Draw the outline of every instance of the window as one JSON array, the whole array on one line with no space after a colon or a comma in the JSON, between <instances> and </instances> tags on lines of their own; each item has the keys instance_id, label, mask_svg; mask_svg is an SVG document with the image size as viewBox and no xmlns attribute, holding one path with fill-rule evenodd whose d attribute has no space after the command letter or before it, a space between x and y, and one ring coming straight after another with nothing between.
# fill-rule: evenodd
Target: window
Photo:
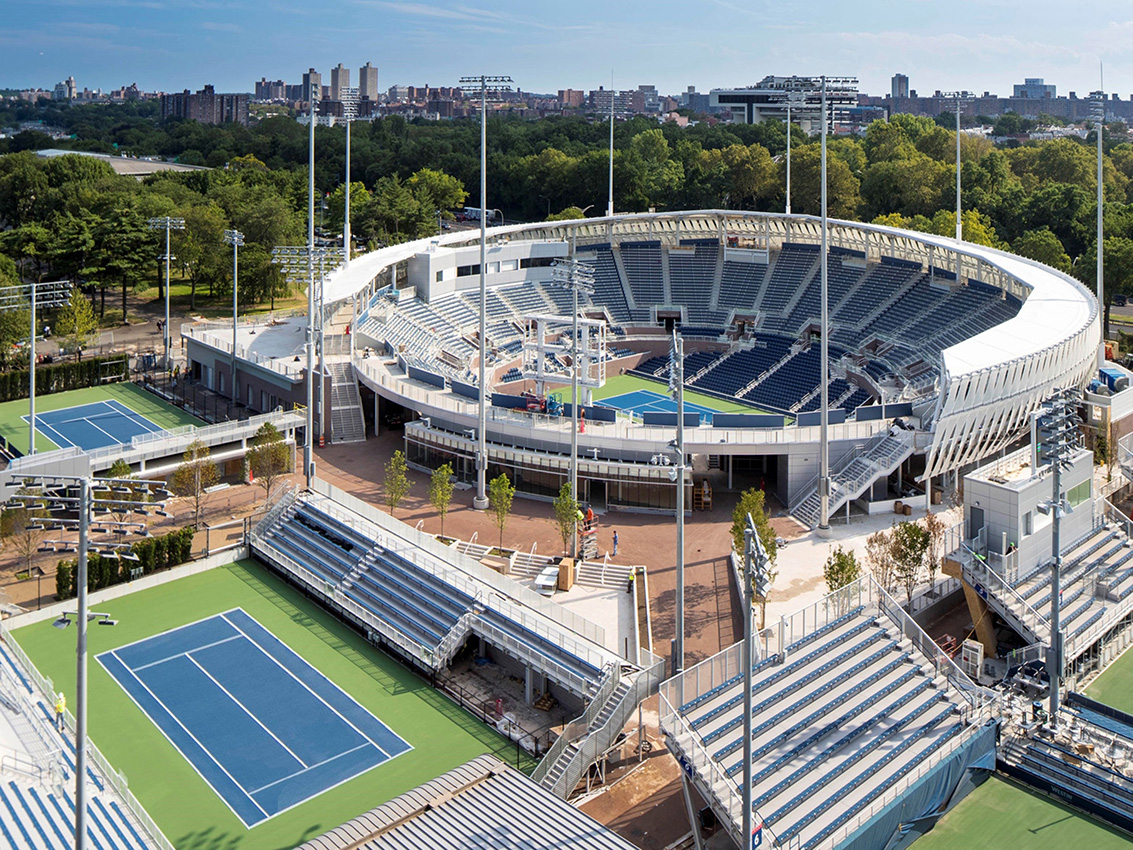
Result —
<instances>
[{"instance_id":1,"label":"window","mask_svg":"<svg viewBox=\"0 0 1133 850\"><path fill-rule=\"evenodd\" d=\"M519 267L519 261L514 259L512 260L505 260L500 262L500 271L509 272L517 271Z\"/></svg>"},{"instance_id":2,"label":"window","mask_svg":"<svg viewBox=\"0 0 1133 850\"><path fill-rule=\"evenodd\" d=\"M1066 497L1071 507L1076 507L1090 498L1091 480L1087 479L1069 490Z\"/></svg>"},{"instance_id":3,"label":"window","mask_svg":"<svg viewBox=\"0 0 1133 850\"><path fill-rule=\"evenodd\" d=\"M520 268L525 269L530 268L549 267L552 265L554 258L550 257L543 257L539 258L525 258L520 261Z\"/></svg>"},{"instance_id":4,"label":"window","mask_svg":"<svg viewBox=\"0 0 1133 850\"><path fill-rule=\"evenodd\" d=\"M435 275L435 282L439 283L442 282L443 276L443 270L438 270Z\"/></svg>"},{"instance_id":5,"label":"window","mask_svg":"<svg viewBox=\"0 0 1133 850\"><path fill-rule=\"evenodd\" d=\"M1033 512L1029 511L1024 513L1022 520L1023 532L1023 536L1025 537L1033 534Z\"/></svg>"},{"instance_id":6,"label":"window","mask_svg":"<svg viewBox=\"0 0 1133 850\"><path fill-rule=\"evenodd\" d=\"M475 275L480 274L480 268L479 263L475 265L461 266L457 267L457 276L460 277Z\"/></svg>"}]
</instances>

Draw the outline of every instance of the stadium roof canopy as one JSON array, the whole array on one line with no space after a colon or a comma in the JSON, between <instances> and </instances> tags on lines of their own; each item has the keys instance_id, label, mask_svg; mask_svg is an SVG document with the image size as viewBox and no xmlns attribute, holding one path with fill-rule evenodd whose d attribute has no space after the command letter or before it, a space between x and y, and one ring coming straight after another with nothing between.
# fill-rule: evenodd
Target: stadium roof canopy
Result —
<instances>
[{"instance_id":1,"label":"stadium roof canopy","mask_svg":"<svg viewBox=\"0 0 1133 850\"><path fill-rule=\"evenodd\" d=\"M631 844L492 755L482 755L300 846L300 850L380 850L437 850L513 850L518 847L552 850L584 847L590 850L634 850Z\"/></svg>"},{"instance_id":2,"label":"stadium roof canopy","mask_svg":"<svg viewBox=\"0 0 1133 850\"><path fill-rule=\"evenodd\" d=\"M57 149L44 149L36 152L40 158L51 158L69 155L77 155L100 160L109 164L117 174L141 179L162 171L176 171L180 172L212 170L206 167L189 165L158 160L103 154L84 151Z\"/></svg>"}]
</instances>

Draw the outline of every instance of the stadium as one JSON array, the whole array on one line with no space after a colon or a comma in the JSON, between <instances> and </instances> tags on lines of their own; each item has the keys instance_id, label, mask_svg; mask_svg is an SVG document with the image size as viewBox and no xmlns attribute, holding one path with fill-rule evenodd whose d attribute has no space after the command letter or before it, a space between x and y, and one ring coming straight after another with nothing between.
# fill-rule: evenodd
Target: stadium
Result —
<instances>
[{"instance_id":1,"label":"stadium","mask_svg":"<svg viewBox=\"0 0 1133 850\"><path fill-rule=\"evenodd\" d=\"M323 412L314 430L334 444L403 425L406 458L420 471L451 463L458 484L476 486L478 441L487 443L486 476L508 475L519 495L547 501L567 482L575 452L581 500L602 511L667 512L694 502L692 473L670 448L679 423L690 463L763 488L808 529L840 511L864 517L912 500L930 507L943 489L969 495L942 552L951 598L967 604L977 638L955 660L891 592L868 574L761 629L752 665L752 836L743 835L743 668L739 643L679 672L655 652L644 573L607 564L587 550L579 561L516 553L505 567L484 565L492 547L437 539L323 480L278 492L232 552L92 595L92 606L111 606L125 627L93 630L91 686L103 712L91 723L97 771L92 833L107 847L258 847L527 846L557 834L579 846L630 847L564 802L599 781L628 721L655 695L663 743L678 763L694 847L707 816L722 827L712 846L870 849L908 845L996 769L1127 831L1133 826L1133 719L1125 706L1070 693L1062 727L1041 715L1042 675L1035 669L1055 631L1039 607L1056 603L1070 624L1062 672L1071 692L1117 662L1133 638L1130 525L1094 487L1089 452L1074 455L1064 482L1075 510L1066 521L1064 592L1052 590L1051 525L1031 516L1050 477L1019 444L1056 388L1093 386L1102 332L1095 297L1066 274L994 249L877 225L832 221L824 264L820 221L806 216L699 210L489 228L483 268L478 238L461 231L361 255L321 281ZM190 379L240 399L297 445L303 422L305 316L242 324L197 322L182 329ZM73 753L43 726L55 687L74 688L74 663L50 627L70 610L64 602L5 624L0 682L65 774L75 770ZM194 435L236 459L260 418L83 450L77 444L14 461L7 475L104 469L111 455L161 476ZM70 800L39 766L0 790L0 830L14 846L64 846ZM544 701L562 716L551 741L528 740L492 713L452 698L457 666L498 668L514 689L516 710ZM629 630L607 629L540 591L554 595L580 584L632 605ZM555 262L576 259L593 269L593 285L579 294L562 285ZM827 518L817 494L825 393L831 479ZM828 289L829 381L822 385L823 285ZM670 394L673 370L683 379L685 418L680 424ZM1120 393L1086 395L1089 405L1119 407ZM478 384L480 342L488 351L485 386Z\"/></svg>"}]
</instances>

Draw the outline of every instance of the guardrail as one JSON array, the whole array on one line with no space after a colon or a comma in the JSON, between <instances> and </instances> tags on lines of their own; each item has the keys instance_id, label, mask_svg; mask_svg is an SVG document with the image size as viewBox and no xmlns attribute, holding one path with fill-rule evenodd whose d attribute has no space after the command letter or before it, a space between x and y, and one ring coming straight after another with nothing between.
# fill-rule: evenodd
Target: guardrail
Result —
<instances>
[{"instance_id":1,"label":"guardrail","mask_svg":"<svg viewBox=\"0 0 1133 850\"><path fill-rule=\"evenodd\" d=\"M1003 601L1003 606L1012 617L1018 620L1038 639L1049 641L1051 630L1049 620L1032 607L1015 589L1012 585L990 568L984 561L965 547L964 551L969 555L963 568L977 578L988 593Z\"/></svg>"}]
</instances>

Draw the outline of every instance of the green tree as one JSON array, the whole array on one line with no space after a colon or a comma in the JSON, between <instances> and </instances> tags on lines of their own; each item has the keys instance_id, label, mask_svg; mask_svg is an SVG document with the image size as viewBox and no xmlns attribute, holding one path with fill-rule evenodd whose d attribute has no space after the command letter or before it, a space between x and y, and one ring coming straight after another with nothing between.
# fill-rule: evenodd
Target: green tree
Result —
<instances>
[{"instance_id":1,"label":"green tree","mask_svg":"<svg viewBox=\"0 0 1133 850\"><path fill-rule=\"evenodd\" d=\"M881 587L890 593L894 586L894 566L892 536L887 530L880 530L868 536L865 545L865 559L873 576Z\"/></svg>"},{"instance_id":2,"label":"green tree","mask_svg":"<svg viewBox=\"0 0 1133 850\"><path fill-rule=\"evenodd\" d=\"M467 198L468 194L460 180L444 172L426 167L420 169L411 175L406 184L411 193L424 208L444 212L463 207Z\"/></svg>"},{"instance_id":3,"label":"green tree","mask_svg":"<svg viewBox=\"0 0 1133 850\"><path fill-rule=\"evenodd\" d=\"M741 555L744 550L744 531L746 527L746 517L750 514L755 524L757 531L769 558L774 562L777 555L776 535L765 509L765 492L757 488L751 488L742 492L732 514L732 523L730 531L734 550Z\"/></svg>"},{"instance_id":4,"label":"green tree","mask_svg":"<svg viewBox=\"0 0 1133 850\"><path fill-rule=\"evenodd\" d=\"M182 462L176 469L170 481L170 489L175 495L189 499L193 507L194 516L193 527L199 528L202 507L210 489L219 482L219 471L212 460L209 447L199 440L194 440L184 452Z\"/></svg>"},{"instance_id":5,"label":"green tree","mask_svg":"<svg viewBox=\"0 0 1133 850\"><path fill-rule=\"evenodd\" d=\"M841 590L861 577L861 569L853 550L846 551L839 545L832 550L824 564L824 579L828 589L832 593ZM840 614L849 609L848 599L839 594L836 598L836 603Z\"/></svg>"},{"instance_id":6,"label":"green tree","mask_svg":"<svg viewBox=\"0 0 1133 850\"><path fill-rule=\"evenodd\" d=\"M453 470L451 464L446 462L433 471L430 482L429 497L430 503L437 512L441 522L441 535L443 538L445 520L451 504L454 492Z\"/></svg>"},{"instance_id":7,"label":"green tree","mask_svg":"<svg viewBox=\"0 0 1133 850\"><path fill-rule=\"evenodd\" d=\"M562 540L564 555L570 551L569 545L577 522L579 510L579 503L574 499L569 481L566 481L561 487L558 495L552 503L554 517Z\"/></svg>"},{"instance_id":8,"label":"green tree","mask_svg":"<svg viewBox=\"0 0 1133 850\"><path fill-rule=\"evenodd\" d=\"M906 591L907 599L911 603L912 592L920 581L930 540L928 532L915 521L903 521L894 524L890 532L894 570L896 579Z\"/></svg>"},{"instance_id":9,"label":"green tree","mask_svg":"<svg viewBox=\"0 0 1133 850\"><path fill-rule=\"evenodd\" d=\"M90 345L97 337L98 324L90 301L80 292L74 289L67 304L60 309L56 319L56 334L65 340L67 351L80 352L82 348Z\"/></svg>"},{"instance_id":10,"label":"green tree","mask_svg":"<svg viewBox=\"0 0 1133 850\"><path fill-rule=\"evenodd\" d=\"M265 422L258 429L247 452L247 462L253 478L265 491L265 501L270 500L274 488L280 478L290 470L291 453L281 433L271 422Z\"/></svg>"},{"instance_id":11,"label":"green tree","mask_svg":"<svg viewBox=\"0 0 1133 850\"><path fill-rule=\"evenodd\" d=\"M14 547L23 571L30 577L33 563L46 532L40 521L48 517L48 512L32 500L13 499L0 515L0 536ZM27 496L36 495L38 491L24 489L21 494Z\"/></svg>"},{"instance_id":12,"label":"green tree","mask_svg":"<svg viewBox=\"0 0 1133 850\"><path fill-rule=\"evenodd\" d=\"M1071 260L1058 238L1047 226L1034 230L1028 230L1012 242L1012 252L1043 263L1068 274L1071 269Z\"/></svg>"},{"instance_id":13,"label":"green tree","mask_svg":"<svg viewBox=\"0 0 1133 850\"><path fill-rule=\"evenodd\" d=\"M490 508L499 532L499 550L503 550L502 539L504 530L510 513L515 492L515 488L506 475L502 473L490 482L489 496Z\"/></svg>"},{"instance_id":14,"label":"green tree","mask_svg":"<svg viewBox=\"0 0 1133 850\"><path fill-rule=\"evenodd\" d=\"M408 468L404 454L401 450L397 450L386 464L383 485L384 499L392 517L397 507L408 493L412 485L407 473Z\"/></svg>"},{"instance_id":15,"label":"green tree","mask_svg":"<svg viewBox=\"0 0 1133 850\"><path fill-rule=\"evenodd\" d=\"M945 522L941 520L937 514L929 512L925 517L924 526L928 541L925 556L925 565L928 575L930 587L935 586L936 574L941 565L944 554L943 550L947 528Z\"/></svg>"},{"instance_id":16,"label":"green tree","mask_svg":"<svg viewBox=\"0 0 1133 850\"><path fill-rule=\"evenodd\" d=\"M227 223L223 210L214 203L195 205L184 211L185 230L175 232L176 240L175 252L181 265L185 269L190 281L190 310L195 310L198 287L207 285L214 294L218 283L226 281L230 263L230 253L222 242Z\"/></svg>"}]
</instances>

